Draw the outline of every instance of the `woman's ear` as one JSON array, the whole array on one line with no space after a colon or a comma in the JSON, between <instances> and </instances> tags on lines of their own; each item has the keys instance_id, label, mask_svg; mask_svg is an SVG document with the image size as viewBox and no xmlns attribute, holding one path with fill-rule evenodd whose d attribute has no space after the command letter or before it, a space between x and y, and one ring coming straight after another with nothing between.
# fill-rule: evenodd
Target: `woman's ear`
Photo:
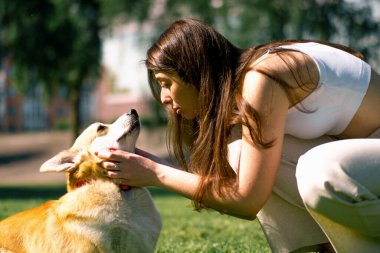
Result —
<instances>
[{"instance_id":1,"label":"woman's ear","mask_svg":"<svg viewBox=\"0 0 380 253\"><path fill-rule=\"evenodd\" d=\"M83 158L87 156L87 152L85 150L77 149L73 150L69 149L70 150L65 150L59 153L48 160L42 164L40 168L40 172L64 172L69 171L75 168L84 160Z\"/></svg>"}]
</instances>

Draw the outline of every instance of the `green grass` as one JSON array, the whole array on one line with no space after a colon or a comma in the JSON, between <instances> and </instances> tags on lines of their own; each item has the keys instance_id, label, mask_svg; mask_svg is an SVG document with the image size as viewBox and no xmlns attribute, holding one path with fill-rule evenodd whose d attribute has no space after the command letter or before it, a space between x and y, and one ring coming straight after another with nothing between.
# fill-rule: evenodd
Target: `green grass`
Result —
<instances>
[{"instance_id":1,"label":"green grass","mask_svg":"<svg viewBox=\"0 0 380 253\"><path fill-rule=\"evenodd\" d=\"M167 191L155 188L150 188L155 203L162 217L163 223L163 228L156 249L156 253L199 252L216 253L223 252L271 252L267 244L263 234L257 221L247 221L210 211L197 212L192 209L189 200ZM51 186L0 186L0 220L20 211L34 207L50 199L56 199L60 196L65 193L65 187L61 185L53 185Z\"/></svg>"}]
</instances>

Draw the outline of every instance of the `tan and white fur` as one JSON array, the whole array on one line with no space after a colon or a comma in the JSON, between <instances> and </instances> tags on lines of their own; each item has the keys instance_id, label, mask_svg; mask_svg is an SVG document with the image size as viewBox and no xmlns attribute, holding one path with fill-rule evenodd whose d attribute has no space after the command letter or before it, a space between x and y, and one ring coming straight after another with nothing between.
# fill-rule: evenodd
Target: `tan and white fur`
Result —
<instances>
[{"instance_id":1,"label":"tan and white fur","mask_svg":"<svg viewBox=\"0 0 380 253\"><path fill-rule=\"evenodd\" d=\"M50 201L35 208L11 216L0 222L0 252L31 253L56 252L79 253L112 252L153 252L161 227L161 219L148 191L144 188L131 187L128 191L123 191L106 176L100 164L101 162L93 153L102 149L121 149L133 153L140 128L138 116L135 110L131 110L130 112L121 116L111 125L95 123L88 127L76 140L71 148L63 151L44 163L39 170L43 172L66 172L68 192L59 199Z\"/></svg>"}]
</instances>

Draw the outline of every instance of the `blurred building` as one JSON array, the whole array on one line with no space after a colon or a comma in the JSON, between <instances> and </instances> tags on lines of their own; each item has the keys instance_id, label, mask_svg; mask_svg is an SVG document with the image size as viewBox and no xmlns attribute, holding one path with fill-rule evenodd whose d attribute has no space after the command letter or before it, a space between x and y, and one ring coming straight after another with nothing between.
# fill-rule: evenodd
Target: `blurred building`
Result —
<instances>
[{"instance_id":1,"label":"blurred building","mask_svg":"<svg viewBox=\"0 0 380 253\"><path fill-rule=\"evenodd\" d=\"M143 62L145 55L144 44L145 42L139 37L140 27L137 23L122 24L103 32L102 37L102 73L96 94L97 98L96 105L96 111L94 115L101 121L111 121L132 108L137 110L142 117L150 117L152 114L151 101L152 97L149 93L149 87L147 83L146 70Z\"/></svg>"},{"instance_id":2,"label":"blurred building","mask_svg":"<svg viewBox=\"0 0 380 253\"><path fill-rule=\"evenodd\" d=\"M121 91L112 91L113 84L114 80L111 75L112 72L103 66L101 78L95 91L96 102L94 104L96 110L93 114L97 120L104 122L110 122L112 121L122 114L127 112L131 109L137 110L140 116L145 117L149 117L153 114L152 110L150 100L147 96L140 96L134 92L119 90Z\"/></svg>"},{"instance_id":3,"label":"blurred building","mask_svg":"<svg viewBox=\"0 0 380 253\"><path fill-rule=\"evenodd\" d=\"M47 101L42 87L37 85L30 85L25 94L20 94L11 79L12 69L12 65L9 59L3 59L0 69L0 132L39 131L37 130L60 129L68 128L71 116L70 105L67 100L67 91L64 87L59 90L57 95ZM92 96L92 92L89 87L84 93L82 100L81 112L83 110L83 120L88 120L90 115L87 113L89 106L88 105Z\"/></svg>"},{"instance_id":4,"label":"blurred building","mask_svg":"<svg viewBox=\"0 0 380 253\"><path fill-rule=\"evenodd\" d=\"M32 87L25 96L21 96L18 92L14 84L12 84L11 79L12 67L9 59L4 59L0 64L1 68L0 69L0 131L5 132L14 132L24 130L34 130L45 129L47 126L47 112L39 101L41 96L39 87Z\"/></svg>"}]
</instances>

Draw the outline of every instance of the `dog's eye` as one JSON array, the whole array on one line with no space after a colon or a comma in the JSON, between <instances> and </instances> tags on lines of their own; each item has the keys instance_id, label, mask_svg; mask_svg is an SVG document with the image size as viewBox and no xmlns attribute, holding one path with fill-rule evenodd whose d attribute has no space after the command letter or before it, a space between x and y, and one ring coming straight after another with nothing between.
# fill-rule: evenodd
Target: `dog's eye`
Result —
<instances>
[{"instance_id":1,"label":"dog's eye","mask_svg":"<svg viewBox=\"0 0 380 253\"><path fill-rule=\"evenodd\" d=\"M97 128L97 131L98 135L103 135L107 132L107 128L108 129L106 125L100 124L99 124Z\"/></svg>"}]
</instances>

